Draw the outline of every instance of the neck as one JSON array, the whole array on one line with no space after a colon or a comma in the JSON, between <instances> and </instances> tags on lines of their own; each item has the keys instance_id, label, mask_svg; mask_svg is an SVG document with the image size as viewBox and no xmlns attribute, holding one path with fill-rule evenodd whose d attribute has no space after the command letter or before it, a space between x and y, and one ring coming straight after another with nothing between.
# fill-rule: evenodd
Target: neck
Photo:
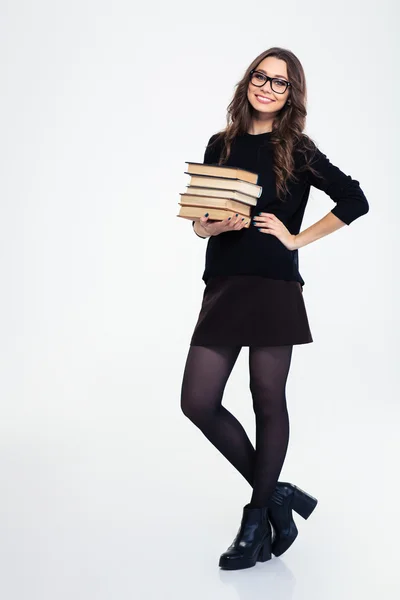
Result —
<instances>
[{"instance_id":1,"label":"neck","mask_svg":"<svg viewBox=\"0 0 400 600\"><path fill-rule=\"evenodd\" d=\"M248 133L255 135L270 132L272 131L273 121L274 120L270 118L266 119L257 119L253 118L252 122L249 129Z\"/></svg>"}]
</instances>

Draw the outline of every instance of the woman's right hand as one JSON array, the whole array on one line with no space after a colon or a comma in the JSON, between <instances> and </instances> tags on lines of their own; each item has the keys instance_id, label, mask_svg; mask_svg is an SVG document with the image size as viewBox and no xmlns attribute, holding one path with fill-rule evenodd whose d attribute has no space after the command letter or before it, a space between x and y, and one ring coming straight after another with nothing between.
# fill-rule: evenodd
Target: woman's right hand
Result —
<instances>
[{"instance_id":1,"label":"woman's right hand","mask_svg":"<svg viewBox=\"0 0 400 600\"><path fill-rule=\"evenodd\" d=\"M250 217L244 218L239 215L234 215L233 217L222 220L215 221L215 220L210 221L209 217L204 216L200 217L199 221L204 230L211 236L215 236L221 233L231 231L236 231L241 229L250 221Z\"/></svg>"}]
</instances>

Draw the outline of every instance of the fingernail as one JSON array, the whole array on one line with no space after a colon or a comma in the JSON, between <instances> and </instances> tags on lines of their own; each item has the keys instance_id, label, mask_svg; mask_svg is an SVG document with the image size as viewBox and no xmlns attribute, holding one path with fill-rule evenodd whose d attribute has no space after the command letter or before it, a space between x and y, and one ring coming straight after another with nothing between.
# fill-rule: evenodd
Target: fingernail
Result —
<instances>
[{"instance_id":1,"label":"fingernail","mask_svg":"<svg viewBox=\"0 0 400 600\"><path fill-rule=\"evenodd\" d=\"M229 217L228 220L231 220L231 217Z\"/></svg>"},{"instance_id":2,"label":"fingernail","mask_svg":"<svg viewBox=\"0 0 400 600\"><path fill-rule=\"evenodd\" d=\"M209 214L210 213L205 213L204 217L205 215L207 217Z\"/></svg>"},{"instance_id":3,"label":"fingernail","mask_svg":"<svg viewBox=\"0 0 400 600\"><path fill-rule=\"evenodd\" d=\"M238 212L235 216L237 217L238 216Z\"/></svg>"},{"instance_id":4,"label":"fingernail","mask_svg":"<svg viewBox=\"0 0 400 600\"><path fill-rule=\"evenodd\" d=\"M242 222L244 219L245 218L242 218Z\"/></svg>"}]
</instances>

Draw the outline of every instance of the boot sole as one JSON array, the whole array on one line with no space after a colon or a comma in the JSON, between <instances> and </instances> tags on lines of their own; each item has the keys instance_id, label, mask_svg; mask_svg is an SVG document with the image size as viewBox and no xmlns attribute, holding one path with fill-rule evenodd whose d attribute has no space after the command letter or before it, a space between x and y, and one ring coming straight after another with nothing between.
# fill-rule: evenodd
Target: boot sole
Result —
<instances>
[{"instance_id":1,"label":"boot sole","mask_svg":"<svg viewBox=\"0 0 400 600\"><path fill-rule=\"evenodd\" d=\"M272 558L271 547L271 536L268 536L261 547L256 557L236 559L232 559L220 557L219 563L219 567L220 567L226 570L234 570L250 568L255 566L257 562L266 562Z\"/></svg>"}]
</instances>

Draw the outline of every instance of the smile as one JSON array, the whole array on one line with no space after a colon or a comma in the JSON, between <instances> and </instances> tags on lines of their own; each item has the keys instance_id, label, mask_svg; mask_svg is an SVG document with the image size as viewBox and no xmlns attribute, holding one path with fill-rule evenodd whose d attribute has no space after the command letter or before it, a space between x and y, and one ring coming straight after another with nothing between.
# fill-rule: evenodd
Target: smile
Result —
<instances>
[{"instance_id":1,"label":"smile","mask_svg":"<svg viewBox=\"0 0 400 600\"><path fill-rule=\"evenodd\" d=\"M275 101L273 100L262 96L256 95L257 100L262 103L264 104L268 104L270 103Z\"/></svg>"}]
</instances>

